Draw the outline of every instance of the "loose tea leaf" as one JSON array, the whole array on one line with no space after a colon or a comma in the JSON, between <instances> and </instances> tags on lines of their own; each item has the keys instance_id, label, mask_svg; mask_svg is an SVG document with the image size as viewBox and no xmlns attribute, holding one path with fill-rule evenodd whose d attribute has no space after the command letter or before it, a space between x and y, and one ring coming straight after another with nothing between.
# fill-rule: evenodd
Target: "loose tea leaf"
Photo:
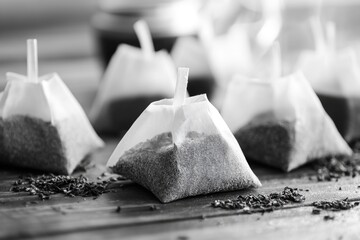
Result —
<instances>
[{"instance_id":1,"label":"loose tea leaf","mask_svg":"<svg viewBox=\"0 0 360 240\"><path fill-rule=\"evenodd\" d=\"M283 191L279 193L271 193L268 195L264 195L260 194L256 195L249 194L251 195L242 196L240 195L237 199L231 200L230 199L226 200L216 200L210 205L215 208L230 209L241 209L247 213L251 213L255 210L260 210L264 212L267 211L273 211L274 209L283 207L285 205L293 203L300 203L305 201L305 196L301 195L298 189L296 188L285 187Z\"/></svg>"},{"instance_id":2,"label":"loose tea leaf","mask_svg":"<svg viewBox=\"0 0 360 240\"><path fill-rule=\"evenodd\" d=\"M324 218L325 221L332 220L336 219L335 218L335 216L333 216L325 215Z\"/></svg>"},{"instance_id":3,"label":"loose tea leaf","mask_svg":"<svg viewBox=\"0 0 360 240\"><path fill-rule=\"evenodd\" d=\"M96 182L89 182L87 178L83 176L75 177L61 175L57 176L52 174L48 175L43 175L35 177L29 176L21 177L16 181L13 184L10 191L15 192L27 192L31 195L37 195L42 200L49 200L51 195L59 194L60 193L70 197L80 196L83 197L97 197L108 191L107 188L109 183L108 181Z\"/></svg>"},{"instance_id":4,"label":"loose tea leaf","mask_svg":"<svg viewBox=\"0 0 360 240\"><path fill-rule=\"evenodd\" d=\"M349 176L354 177L360 174L360 153L356 153L349 157L342 156L320 159L315 166L316 166L317 174L317 181L327 181L336 180L340 178L345 176Z\"/></svg>"},{"instance_id":5,"label":"loose tea leaf","mask_svg":"<svg viewBox=\"0 0 360 240\"><path fill-rule=\"evenodd\" d=\"M317 215L319 215L321 211L319 210L321 209L317 209L315 207L312 211L312 214Z\"/></svg>"}]
</instances>

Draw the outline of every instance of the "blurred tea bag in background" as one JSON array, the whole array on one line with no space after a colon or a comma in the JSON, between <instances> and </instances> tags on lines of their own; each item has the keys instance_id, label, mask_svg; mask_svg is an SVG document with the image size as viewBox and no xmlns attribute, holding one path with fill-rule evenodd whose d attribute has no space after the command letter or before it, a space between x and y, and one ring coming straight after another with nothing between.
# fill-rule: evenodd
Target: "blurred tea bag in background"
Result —
<instances>
[{"instance_id":1,"label":"blurred tea bag in background","mask_svg":"<svg viewBox=\"0 0 360 240\"><path fill-rule=\"evenodd\" d=\"M213 1L208 4L207 8L204 12L204 19L202 27L200 30L200 38L206 50L207 55L210 68L214 76L218 87L214 97L213 102L217 107L221 106L225 90L229 82L235 74L242 74L250 76L257 73L260 69L256 66L256 62L263 57L264 53L270 48L280 31L282 22L281 19L281 0L272 1L270 5L267 1L232 1L228 0L226 3ZM223 9L223 11L218 10Z\"/></svg>"},{"instance_id":2,"label":"blurred tea bag in background","mask_svg":"<svg viewBox=\"0 0 360 240\"><path fill-rule=\"evenodd\" d=\"M96 130L102 132L117 133L123 130L127 130L146 107L152 102L164 98L172 97L175 88L176 76L175 67L169 54L163 50L155 52L147 24L143 21L139 21L135 23L134 28L141 44L141 49L125 44L121 44L113 56L106 70L91 111L90 117Z\"/></svg>"},{"instance_id":3,"label":"blurred tea bag in background","mask_svg":"<svg viewBox=\"0 0 360 240\"><path fill-rule=\"evenodd\" d=\"M222 191L227 191L262 186L250 168L236 140L219 113L207 99L204 94L186 98L186 91L189 68L179 68L177 85L173 99L165 99L151 103L135 122L119 143L110 158L107 165L112 167L113 171L128 178L150 190L160 201L164 203L187 197Z\"/></svg>"},{"instance_id":4,"label":"blurred tea bag in background","mask_svg":"<svg viewBox=\"0 0 360 240\"><path fill-rule=\"evenodd\" d=\"M330 21L323 28L319 18L312 18L310 24L314 36L315 46L315 51L304 51L300 56L298 65L298 69L302 70L319 97L325 109L333 119L340 132L348 142L360 136L360 122L359 118L360 110L360 74L359 63L357 59L355 51L350 47L339 50L336 47L336 31L335 24Z\"/></svg>"},{"instance_id":5,"label":"blurred tea bag in background","mask_svg":"<svg viewBox=\"0 0 360 240\"><path fill-rule=\"evenodd\" d=\"M228 86L222 110L222 115L237 139L246 157L286 171L290 171L308 162L318 158L335 155L350 155L352 151L337 130L333 122L324 110L318 98L302 73L298 72L281 78L281 64L279 46L275 45L272 51L273 59L273 73L261 79L253 79L246 76L236 76Z\"/></svg>"}]
</instances>

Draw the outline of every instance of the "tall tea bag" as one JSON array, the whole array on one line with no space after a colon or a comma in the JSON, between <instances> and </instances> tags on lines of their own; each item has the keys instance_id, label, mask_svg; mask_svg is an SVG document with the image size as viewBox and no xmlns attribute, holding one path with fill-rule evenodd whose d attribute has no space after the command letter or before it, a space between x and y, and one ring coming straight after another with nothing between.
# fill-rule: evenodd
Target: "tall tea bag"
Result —
<instances>
[{"instance_id":1,"label":"tall tea bag","mask_svg":"<svg viewBox=\"0 0 360 240\"><path fill-rule=\"evenodd\" d=\"M360 122L359 118L360 108L360 73L359 64L354 50L350 47L340 50L336 50L336 35L335 26L332 22L328 22L324 30L319 19L311 19L311 25L314 36L316 49L313 51L304 51L300 56L298 68L302 70L317 94L325 109L335 123L339 131L348 142L360 137Z\"/></svg>"},{"instance_id":2,"label":"tall tea bag","mask_svg":"<svg viewBox=\"0 0 360 240\"><path fill-rule=\"evenodd\" d=\"M165 51L155 52L148 27L144 21L139 21L133 26L138 36L142 50L126 44L121 44L113 56L106 70L90 114L90 118L96 130L102 132L117 132L123 130L127 130L146 107L153 101L172 96L174 92L176 77L175 67L169 54Z\"/></svg>"},{"instance_id":3,"label":"tall tea bag","mask_svg":"<svg viewBox=\"0 0 360 240\"><path fill-rule=\"evenodd\" d=\"M1 94L0 105L0 164L3 165L35 169L60 174L71 174L75 168L84 157L99 147L103 146L103 141L97 136L80 105L61 79L56 73L49 74L41 77L37 77L37 49L36 40L28 40L28 77L13 73L7 73L7 83L5 89Z\"/></svg>"},{"instance_id":4,"label":"tall tea bag","mask_svg":"<svg viewBox=\"0 0 360 240\"><path fill-rule=\"evenodd\" d=\"M302 73L298 72L285 77L280 77L282 70L279 44L274 44L270 56L267 78L254 79L239 76L232 81L228 87L222 112L224 118L240 144L247 157L287 171L291 170L314 159L330 155L351 155L351 150L338 132L332 121L324 110L318 98Z\"/></svg>"},{"instance_id":5,"label":"tall tea bag","mask_svg":"<svg viewBox=\"0 0 360 240\"><path fill-rule=\"evenodd\" d=\"M319 100L311 87L301 72L297 73L288 76L270 80L249 79L244 77L235 79L229 84L222 111L223 117L238 141L246 157L286 171L290 171L306 163L318 158L335 155L351 155L352 151L337 130L333 122L324 110Z\"/></svg>"},{"instance_id":6,"label":"tall tea bag","mask_svg":"<svg viewBox=\"0 0 360 240\"><path fill-rule=\"evenodd\" d=\"M164 203L191 196L222 191L227 191L260 186L260 182L250 168L236 140L217 110L210 104L205 95L199 95L192 97L186 98L186 92L188 72L188 68L179 68L177 84L174 99L165 99L151 103L135 122L120 142L112 154L107 165L112 167L113 171L128 178L150 190L160 201Z\"/></svg>"}]
</instances>

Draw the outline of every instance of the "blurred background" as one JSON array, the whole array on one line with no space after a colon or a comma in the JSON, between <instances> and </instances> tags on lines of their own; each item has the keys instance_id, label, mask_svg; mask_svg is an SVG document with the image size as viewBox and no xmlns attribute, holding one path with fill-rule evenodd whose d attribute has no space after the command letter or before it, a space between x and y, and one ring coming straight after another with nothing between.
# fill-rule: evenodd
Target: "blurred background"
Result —
<instances>
[{"instance_id":1,"label":"blurred background","mask_svg":"<svg viewBox=\"0 0 360 240\"><path fill-rule=\"evenodd\" d=\"M236 19L246 25L246 29L251 45L253 40L265 48L276 39L280 42L282 53L283 73L291 72L301 51L314 48L314 43L308 20L321 12L321 20L325 22L330 20L335 22L337 29L337 47L342 48L348 46L353 47L359 56L360 50L360 30L358 29L360 4L359 0L327 0L320 3L314 0L253 1L237 0L228 1L194 0L158 0L154 1L146 0L105 0L101 1L93 0L79 0L75 1L65 0L0 0L0 89L5 86L5 72L26 73L26 48L25 39L30 38L37 38L39 45L39 72L42 74L57 71L69 86L85 109L89 109L91 94L81 94L87 91L94 92L100 80L107 62L117 44L121 41L137 45L135 35L132 29L132 23L139 18L144 18L148 23L154 39L155 48L164 48L171 51L177 38L182 37L191 37L198 38L204 18L211 20L213 32L220 34L228 29ZM195 75L212 75L212 69L195 61L192 71Z\"/></svg>"}]
</instances>

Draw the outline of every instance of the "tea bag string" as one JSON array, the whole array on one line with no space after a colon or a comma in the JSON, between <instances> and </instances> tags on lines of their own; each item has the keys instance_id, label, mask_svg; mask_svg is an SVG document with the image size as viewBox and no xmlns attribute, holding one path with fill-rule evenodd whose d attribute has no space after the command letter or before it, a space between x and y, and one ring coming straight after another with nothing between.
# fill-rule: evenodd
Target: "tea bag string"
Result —
<instances>
[{"instance_id":1,"label":"tea bag string","mask_svg":"<svg viewBox=\"0 0 360 240\"><path fill-rule=\"evenodd\" d=\"M273 70L271 76L271 80L276 79L281 77L282 71L281 55L281 51L279 42L276 41L273 45L271 52L272 50L272 68Z\"/></svg>"},{"instance_id":2,"label":"tea bag string","mask_svg":"<svg viewBox=\"0 0 360 240\"><path fill-rule=\"evenodd\" d=\"M33 82L38 82L38 59L37 40L35 39L28 39L27 42L27 71L28 79Z\"/></svg>"},{"instance_id":3,"label":"tea bag string","mask_svg":"<svg viewBox=\"0 0 360 240\"><path fill-rule=\"evenodd\" d=\"M311 18L310 21L311 30L314 36L315 46L317 52L322 53L326 51L326 45L325 38L321 24L319 17L314 17L316 18Z\"/></svg>"},{"instance_id":4,"label":"tea bag string","mask_svg":"<svg viewBox=\"0 0 360 240\"><path fill-rule=\"evenodd\" d=\"M334 22L328 22L326 25L326 34L327 40L328 50L330 53L334 53L336 49L336 28Z\"/></svg>"},{"instance_id":5,"label":"tea bag string","mask_svg":"<svg viewBox=\"0 0 360 240\"><path fill-rule=\"evenodd\" d=\"M186 97L187 86L188 82L189 68L179 67L178 69L177 76L177 80L174 97L173 106L177 107L183 105Z\"/></svg>"},{"instance_id":6,"label":"tea bag string","mask_svg":"<svg viewBox=\"0 0 360 240\"><path fill-rule=\"evenodd\" d=\"M134 29L137 36L139 40L141 48L144 54L147 58L149 58L153 56L155 52L153 43L149 28L147 24L144 20L138 20L134 25Z\"/></svg>"}]
</instances>

